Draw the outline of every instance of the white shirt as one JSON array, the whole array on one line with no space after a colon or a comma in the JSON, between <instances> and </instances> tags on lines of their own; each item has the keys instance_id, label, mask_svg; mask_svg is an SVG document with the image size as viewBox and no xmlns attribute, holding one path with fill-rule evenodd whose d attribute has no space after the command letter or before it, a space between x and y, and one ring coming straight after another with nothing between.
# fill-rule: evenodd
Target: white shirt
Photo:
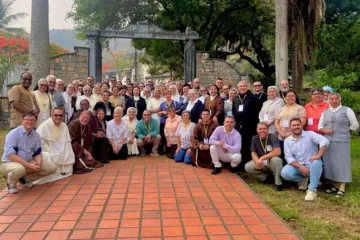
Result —
<instances>
[{"instance_id":1,"label":"white shirt","mask_svg":"<svg viewBox=\"0 0 360 240\"><path fill-rule=\"evenodd\" d=\"M128 129L128 124L126 120L122 120L120 124L121 125L116 125L114 120L111 120L107 125L106 133L106 137L109 139L112 139L116 145L120 145L121 144L121 140L122 138L126 138L126 143L128 142L130 137L130 133Z\"/></svg>"},{"instance_id":2,"label":"white shirt","mask_svg":"<svg viewBox=\"0 0 360 240\"><path fill-rule=\"evenodd\" d=\"M209 95L204 95L206 96L201 96L198 98L204 105L205 100L208 96Z\"/></svg>"},{"instance_id":3,"label":"white shirt","mask_svg":"<svg viewBox=\"0 0 360 240\"><path fill-rule=\"evenodd\" d=\"M301 135L299 139L295 139L292 135L285 139L284 146L285 158L288 164L290 164L296 160L299 164L305 165L309 165L309 161L312 156L316 155L321 147L329 145L329 141L323 136L312 131L302 131Z\"/></svg>"},{"instance_id":4,"label":"white shirt","mask_svg":"<svg viewBox=\"0 0 360 240\"><path fill-rule=\"evenodd\" d=\"M347 107L346 108L346 115L349 120L350 124L350 125L349 129L353 131L357 130L359 126L359 124L357 120L356 116L354 112L351 108ZM318 128L319 131L322 128L324 128L324 118L323 114L324 114L323 112L319 121ZM342 107L341 103L337 108L332 108L330 105L329 109L332 113L336 112Z\"/></svg>"},{"instance_id":5,"label":"white shirt","mask_svg":"<svg viewBox=\"0 0 360 240\"><path fill-rule=\"evenodd\" d=\"M196 124L191 122L187 127L188 128L184 128L184 124L182 121L178 126L177 130L175 135L179 137L180 137L180 144L182 149L187 149L191 147L192 142L193 138L193 134L195 126L195 125Z\"/></svg>"},{"instance_id":6,"label":"white shirt","mask_svg":"<svg viewBox=\"0 0 360 240\"><path fill-rule=\"evenodd\" d=\"M191 111L195 104L197 103L198 99L194 100L193 102L189 101L187 106L185 110L187 111Z\"/></svg>"}]
</instances>

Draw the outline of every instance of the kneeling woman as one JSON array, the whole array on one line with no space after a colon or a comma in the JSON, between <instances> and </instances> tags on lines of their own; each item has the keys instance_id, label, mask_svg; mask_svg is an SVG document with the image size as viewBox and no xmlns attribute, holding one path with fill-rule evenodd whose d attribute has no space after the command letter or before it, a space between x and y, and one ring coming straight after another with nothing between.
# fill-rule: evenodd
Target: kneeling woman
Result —
<instances>
[{"instance_id":1,"label":"kneeling woman","mask_svg":"<svg viewBox=\"0 0 360 240\"><path fill-rule=\"evenodd\" d=\"M96 112L96 116L90 120L90 126L93 133L93 143L92 154L94 158L98 160L102 163L105 164L109 163L110 154L109 153L109 146L108 141L106 137L106 126L107 124L105 118L105 110L101 108L99 108Z\"/></svg>"},{"instance_id":2,"label":"kneeling woman","mask_svg":"<svg viewBox=\"0 0 360 240\"><path fill-rule=\"evenodd\" d=\"M185 110L182 114L182 121L179 125L176 132L176 135L178 138L177 148L175 153L174 158L176 162L183 162L183 161L188 164L191 164L191 147L193 139L193 135L195 124L196 123L191 122L190 119L190 112L186 111Z\"/></svg>"},{"instance_id":3,"label":"kneeling woman","mask_svg":"<svg viewBox=\"0 0 360 240\"><path fill-rule=\"evenodd\" d=\"M123 160L127 159L128 155L128 152L127 143L130 137L130 132L129 134L127 122L126 120L122 120L123 113L123 109L120 107L116 107L114 111L114 119L109 122L106 131L106 135L111 145L112 157L109 159L114 160Z\"/></svg>"}]
</instances>

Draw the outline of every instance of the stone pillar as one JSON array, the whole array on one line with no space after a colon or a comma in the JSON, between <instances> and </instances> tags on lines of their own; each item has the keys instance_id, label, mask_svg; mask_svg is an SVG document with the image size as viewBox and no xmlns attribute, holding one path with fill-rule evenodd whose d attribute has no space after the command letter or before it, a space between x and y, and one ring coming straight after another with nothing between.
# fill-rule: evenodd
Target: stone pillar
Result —
<instances>
[{"instance_id":1,"label":"stone pillar","mask_svg":"<svg viewBox=\"0 0 360 240\"><path fill-rule=\"evenodd\" d=\"M194 78L196 78L196 45L194 40L193 39L189 39L185 46L184 51L184 73L185 81L186 83L192 81L193 81Z\"/></svg>"},{"instance_id":2,"label":"stone pillar","mask_svg":"<svg viewBox=\"0 0 360 240\"><path fill-rule=\"evenodd\" d=\"M100 41L98 37L90 36L92 37L88 37L89 41L90 50L89 59L89 74L95 78L95 82L102 82L102 49Z\"/></svg>"}]
</instances>

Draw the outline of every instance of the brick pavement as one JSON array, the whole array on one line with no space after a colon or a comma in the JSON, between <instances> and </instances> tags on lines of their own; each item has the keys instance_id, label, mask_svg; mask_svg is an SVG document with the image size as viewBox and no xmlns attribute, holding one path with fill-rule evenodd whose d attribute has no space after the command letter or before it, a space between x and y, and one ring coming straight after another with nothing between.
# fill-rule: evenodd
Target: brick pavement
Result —
<instances>
[{"instance_id":1,"label":"brick pavement","mask_svg":"<svg viewBox=\"0 0 360 240\"><path fill-rule=\"evenodd\" d=\"M274 239L298 239L292 232L272 210L260 200L238 176L230 173L226 170L216 176L210 175L210 170L196 168L161 157L135 157L125 161L114 161L102 168L95 170L90 174L76 175L53 183L35 187L31 190L24 189L15 195L8 195L6 189L0 193L0 239L28 239L32 240L47 239L178 239L194 240L211 239L259 239L263 240Z\"/></svg>"}]
</instances>

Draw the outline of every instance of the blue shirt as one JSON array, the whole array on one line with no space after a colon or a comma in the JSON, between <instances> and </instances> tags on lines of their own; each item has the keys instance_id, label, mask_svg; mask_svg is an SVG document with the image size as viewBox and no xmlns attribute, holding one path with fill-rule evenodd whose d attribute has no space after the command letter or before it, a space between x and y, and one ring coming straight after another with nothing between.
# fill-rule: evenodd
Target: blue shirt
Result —
<instances>
[{"instance_id":1,"label":"blue shirt","mask_svg":"<svg viewBox=\"0 0 360 240\"><path fill-rule=\"evenodd\" d=\"M4 149L4 153L2 157L2 162L12 162L8 158L8 156L14 154L20 157L24 160L29 162L29 161L33 160L35 156L41 154L41 140L39 134L33 129L30 134L27 133L23 126L19 126L8 133L5 139Z\"/></svg>"},{"instance_id":2,"label":"blue shirt","mask_svg":"<svg viewBox=\"0 0 360 240\"><path fill-rule=\"evenodd\" d=\"M316 155L321 147L329 145L329 141L323 136L316 133L312 131L302 131L301 135L299 139L295 139L292 135L285 139L284 146L285 158L288 164L292 163L292 162L296 161L300 164L304 165L308 165L309 161L312 156Z\"/></svg>"},{"instance_id":3,"label":"blue shirt","mask_svg":"<svg viewBox=\"0 0 360 240\"><path fill-rule=\"evenodd\" d=\"M176 101L172 100L170 104L171 105L167 105L167 102L165 101L160 104L160 111L168 111L168 109L170 106L175 107L176 110L179 110L180 108L180 104ZM167 117L168 116L163 114L160 119L160 123L165 123L167 118Z\"/></svg>"}]
</instances>

